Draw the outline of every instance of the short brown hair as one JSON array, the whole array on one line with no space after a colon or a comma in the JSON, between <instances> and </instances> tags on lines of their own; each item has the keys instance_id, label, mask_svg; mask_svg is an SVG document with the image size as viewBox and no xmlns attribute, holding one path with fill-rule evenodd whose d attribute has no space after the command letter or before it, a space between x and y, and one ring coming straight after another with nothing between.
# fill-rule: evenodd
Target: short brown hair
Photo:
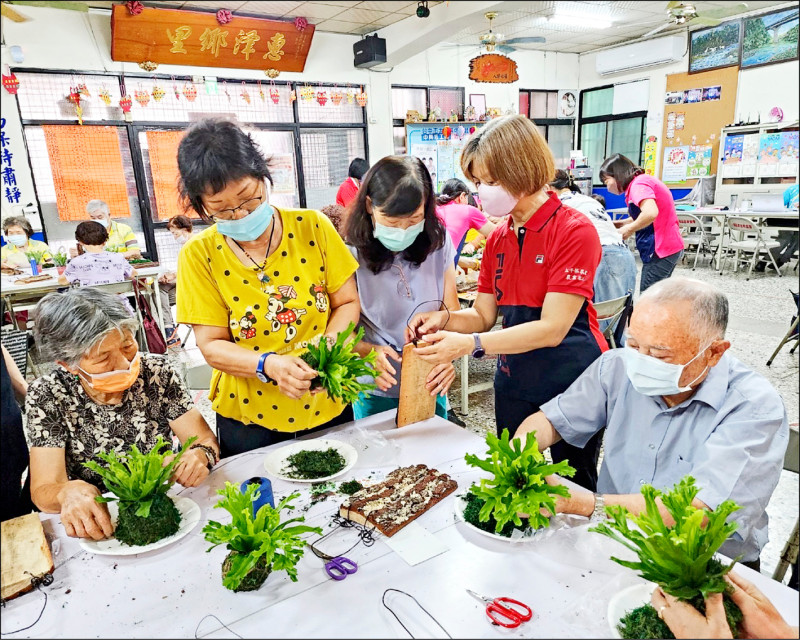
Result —
<instances>
[{"instance_id":1,"label":"short brown hair","mask_svg":"<svg viewBox=\"0 0 800 640\"><path fill-rule=\"evenodd\" d=\"M555 165L552 153L546 141L534 123L523 115L511 115L497 118L491 121L468 139L461 156L461 168L466 177L474 182L472 167L475 162L479 162L492 177L496 181L514 196L522 196L529 195L543 188L555 177Z\"/></svg>"},{"instance_id":2,"label":"short brown hair","mask_svg":"<svg viewBox=\"0 0 800 640\"><path fill-rule=\"evenodd\" d=\"M193 224L190 218L186 216L182 215L178 215L169 219L166 226L168 230L172 228L185 230L191 233L193 229Z\"/></svg>"},{"instance_id":3,"label":"short brown hair","mask_svg":"<svg viewBox=\"0 0 800 640\"><path fill-rule=\"evenodd\" d=\"M24 216L12 216L3 220L2 226L4 233L8 233L8 229L13 226L20 227L30 240L32 237L34 232L30 223Z\"/></svg>"},{"instance_id":4,"label":"short brown hair","mask_svg":"<svg viewBox=\"0 0 800 640\"><path fill-rule=\"evenodd\" d=\"M101 223L94 221L82 221L76 228L75 233L75 237L77 241L84 245L94 246L98 246L107 242L109 237L107 229Z\"/></svg>"}]
</instances>

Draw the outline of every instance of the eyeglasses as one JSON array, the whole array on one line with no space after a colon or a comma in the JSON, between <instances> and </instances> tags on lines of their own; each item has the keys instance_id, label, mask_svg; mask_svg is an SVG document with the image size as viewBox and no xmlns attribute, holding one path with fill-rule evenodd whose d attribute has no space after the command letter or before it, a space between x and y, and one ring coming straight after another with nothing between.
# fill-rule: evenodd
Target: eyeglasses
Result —
<instances>
[{"instance_id":1,"label":"eyeglasses","mask_svg":"<svg viewBox=\"0 0 800 640\"><path fill-rule=\"evenodd\" d=\"M221 221L228 221L235 220L238 211L243 211L245 217L254 211L263 201L265 196L263 184L262 182L262 192L260 196L248 199L240 203L238 207L226 209L214 212L210 212L206 211L206 213L214 222Z\"/></svg>"},{"instance_id":2,"label":"eyeglasses","mask_svg":"<svg viewBox=\"0 0 800 640\"><path fill-rule=\"evenodd\" d=\"M393 269L397 269L400 278L397 284L397 291L398 295L404 296L409 299L412 297L412 294L409 283L403 270L401 266L394 263L391 267Z\"/></svg>"}]
</instances>

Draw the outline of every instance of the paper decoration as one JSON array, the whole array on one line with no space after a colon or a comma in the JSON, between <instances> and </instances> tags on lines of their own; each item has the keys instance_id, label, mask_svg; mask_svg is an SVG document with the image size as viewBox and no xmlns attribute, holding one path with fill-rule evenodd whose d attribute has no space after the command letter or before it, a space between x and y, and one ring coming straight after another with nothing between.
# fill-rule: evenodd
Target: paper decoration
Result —
<instances>
[{"instance_id":1,"label":"paper decoration","mask_svg":"<svg viewBox=\"0 0 800 640\"><path fill-rule=\"evenodd\" d=\"M294 21L295 30L303 32L309 24L307 19L303 17L297 17Z\"/></svg>"},{"instance_id":2,"label":"paper decoration","mask_svg":"<svg viewBox=\"0 0 800 640\"><path fill-rule=\"evenodd\" d=\"M798 143L800 139L798 131L781 132L781 146L780 157L778 165L778 175L784 177L797 175L798 169Z\"/></svg>"},{"instance_id":3,"label":"paper decoration","mask_svg":"<svg viewBox=\"0 0 800 640\"><path fill-rule=\"evenodd\" d=\"M130 113L132 105L132 100L130 96L126 94L119 100L119 105L122 110L124 114Z\"/></svg>"},{"instance_id":4,"label":"paper decoration","mask_svg":"<svg viewBox=\"0 0 800 640\"><path fill-rule=\"evenodd\" d=\"M773 177L777 175L777 168L781 154L781 133L769 133L767 134L761 134L759 142L758 163L758 172L760 177Z\"/></svg>"},{"instance_id":5,"label":"paper decoration","mask_svg":"<svg viewBox=\"0 0 800 640\"><path fill-rule=\"evenodd\" d=\"M152 91L152 97L156 102L160 102L163 97L164 97L165 93L164 89L160 85L155 85Z\"/></svg>"},{"instance_id":6,"label":"paper decoration","mask_svg":"<svg viewBox=\"0 0 800 640\"><path fill-rule=\"evenodd\" d=\"M722 173L722 178L729 178L740 177L742 169L742 154L744 135L730 135L725 138L722 161L723 162Z\"/></svg>"},{"instance_id":7,"label":"paper decoration","mask_svg":"<svg viewBox=\"0 0 800 640\"><path fill-rule=\"evenodd\" d=\"M308 85L304 85L300 90L300 97L302 101L309 102L314 99L314 91L312 87Z\"/></svg>"},{"instance_id":8,"label":"paper decoration","mask_svg":"<svg viewBox=\"0 0 800 640\"><path fill-rule=\"evenodd\" d=\"M456 130L456 134L459 139L463 139L466 133L466 129L463 125L459 125Z\"/></svg>"},{"instance_id":9,"label":"paper decoration","mask_svg":"<svg viewBox=\"0 0 800 640\"><path fill-rule=\"evenodd\" d=\"M13 95L17 94L19 86L19 81L16 76L12 71L7 74L2 74L2 82L3 86L9 94Z\"/></svg>"},{"instance_id":10,"label":"paper decoration","mask_svg":"<svg viewBox=\"0 0 800 640\"><path fill-rule=\"evenodd\" d=\"M197 90L194 85L187 82L184 84L183 93L186 99L190 102L194 102L197 96Z\"/></svg>"},{"instance_id":11,"label":"paper decoration","mask_svg":"<svg viewBox=\"0 0 800 640\"><path fill-rule=\"evenodd\" d=\"M449 126L445 126L442 130L442 135L444 136L445 140L449 140L451 136L452 132L452 130Z\"/></svg>"},{"instance_id":12,"label":"paper decoration","mask_svg":"<svg viewBox=\"0 0 800 640\"><path fill-rule=\"evenodd\" d=\"M297 98L297 96L295 90L291 90L290 93L290 102L295 102Z\"/></svg>"},{"instance_id":13,"label":"paper decoration","mask_svg":"<svg viewBox=\"0 0 800 640\"><path fill-rule=\"evenodd\" d=\"M746 134L743 139L742 152L742 160L741 177L754 177L756 172L756 167L758 159L759 143L759 134L755 133L751 134Z\"/></svg>"},{"instance_id":14,"label":"paper decoration","mask_svg":"<svg viewBox=\"0 0 800 640\"><path fill-rule=\"evenodd\" d=\"M712 87L707 87L703 88L702 93L702 101L706 101L721 100L721 86L714 86Z\"/></svg>"},{"instance_id":15,"label":"paper decoration","mask_svg":"<svg viewBox=\"0 0 800 640\"><path fill-rule=\"evenodd\" d=\"M262 86L261 82L259 79L258 84L259 95L262 102L265 101L265 93Z\"/></svg>"},{"instance_id":16,"label":"paper decoration","mask_svg":"<svg viewBox=\"0 0 800 640\"><path fill-rule=\"evenodd\" d=\"M675 119L675 130L683 130L685 125L685 112L677 112Z\"/></svg>"},{"instance_id":17,"label":"paper decoration","mask_svg":"<svg viewBox=\"0 0 800 640\"><path fill-rule=\"evenodd\" d=\"M104 84L99 92L99 96L101 100L106 106L110 106L112 98L110 92Z\"/></svg>"},{"instance_id":18,"label":"paper decoration","mask_svg":"<svg viewBox=\"0 0 800 640\"><path fill-rule=\"evenodd\" d=\"M657 138L654 136L649 136L645 144L643 167L647 175L655 175L655 169L657 149Z\"/></svg>"},{"instance_id":19,"label":"paper decoration","mask_svg":"<svg viewBox=\"0 0 800 640\"><path fill-rule=\"evenodd\" d=\"M82 116L83 112L81 105L81 95L77 87L73 87L68 95L68 99L75 107L76 116L78 121L79 125L83 124Z\"/></svg>"},{"instance_id":20,"label":"paper decoration","mask_svg":"<svg viewBox=\"0 0 800 640\"><path fill-rule=\"evenodd\" d=\"M273 103L277 105L278 104L280 99L280 95L279 91L276 87L272 87L271 89L270 87L270 97Z\"/></svg>"},{"instance_id":21,"label":"paper decoration","mask_svg":"<svg viewBox=\"0 0 800 640\"><path fill-rule=\"evenodd\" d=\"M355 99L355 94L353 91L349 90L346 93L346 97L348 104L353 104Z\"/></svg>"},{"instance_id":22,"label":"paper decoration","mask_svg":"<svg viewBox=\"0 0 800 640\"><path fill-rule=\"evenodd\" d=\"M344 98L344 94L335 87L330 96L332 102L334 106L339 106Z\"/></svg>"},{"instance_id":23,"label":"paper decoration","mask_svg":"<svg viewBox=\"0 0 800 640\"><path fill-rule=\"evenodd\" d=\"M6 129L6 118L0 118L0 142L2 146L2 173L5 186L4 195L7 202L11 204L18 204L22 198L22 194L17 183L15 172L12 162L14 154L9 149L10 145L10 138Z\"/></svg>"},{"instance_id":24,"label":"paper decoration","mask_svg":"<svg viewBox=\"0 0 800 640\"><path fill-rule=\"evenodd\" d=\"M142 107L146 107L149 103L150 99L150 95L147 91L143 90L135 90L134 96L136 100Z\"/></svg>"},{"instance_id":25,"label":"paper decoration","mask_svg":"<svg viewBox=\"0 0 800 640\"><path fill-rule=\"evenodd\" d=\"M688 160L689 146L677 146L675 147L665 148L662 166L662 181L666 183L680 183L686 181L686 176Z\"/></svg>"},{"instance_id":26,"label":"paper decoration","mask_svg":"<svg viewBox=\"0 0 800 640\"><path fill-rule=\"evenodd\" d=\"M697 145L690 147L687 162L687 178L697 178L709 175L712 156L712 145Z\"/></svg>"},{"instance_id":27,"label":"paper decoration","mask_svg":"<svg viewBox=\"0 0 800 640\"><path fill-rule=\"evenodd\" d=\"M358 103L362 108L366 106L367 102L367 94L360 90L356 97Z\"/></svg>"},{"instance_id":28,"label":"paper decoration","mask_svg":"<svg viewBox=\"0 0 800 640\"><path fill-rule=\"evenodd\" d=\"M325 106L325 103L326 105L328 99L327 92L323 90L317 92L316 97L317 102L321 106Z\"/></svg>"},{"instance_id":29,"label":"paper decoration","mask_svg":"<svg viewBox=\"0 0 800 640\"><path fill-rule=\"evenodd\" d=\"M173 90L176 101L180 101L180 94L181 96L180 90L177 83L173 81L176 80L175 79L173 75L172 81L173 80L172 88Z\"/></svg>"}]
</instances>

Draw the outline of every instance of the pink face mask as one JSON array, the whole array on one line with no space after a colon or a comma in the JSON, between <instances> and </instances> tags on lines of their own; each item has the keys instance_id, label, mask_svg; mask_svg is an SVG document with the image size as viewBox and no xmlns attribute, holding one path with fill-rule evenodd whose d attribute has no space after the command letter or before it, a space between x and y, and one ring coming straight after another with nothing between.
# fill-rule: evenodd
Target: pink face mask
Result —
<instances>
[{"instance_id":1,"label":"pink face mask","mask_svg":"<svg viewBox=\"0 0 800 640\"><path fill-rule=\"evenodd\" d=\"M480 184L478 187L478 194L485 214L495 217L502 217L508 215L514 208L517 204L519 200L510 194L500 185L490 185Z\"/></svg>"}]
</instances>

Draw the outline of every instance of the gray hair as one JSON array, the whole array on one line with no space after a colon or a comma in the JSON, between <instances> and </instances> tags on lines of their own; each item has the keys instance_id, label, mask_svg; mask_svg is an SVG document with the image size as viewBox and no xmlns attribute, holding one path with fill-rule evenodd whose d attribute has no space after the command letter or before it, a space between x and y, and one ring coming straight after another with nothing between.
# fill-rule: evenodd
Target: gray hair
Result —
<instances>
[{"instance_id":1,"label":"gray hair","mask_svg":"<svg viewBox=\"0 0 800 640\"><path fill-rule=\"evenodd\" d=\"M42 298L33 311L34 329L34 337L42 355L50 361L62 361L71 366L77 366L82 358L111 332L128 330L135 334L138 325L136 320L118 295L104 292L89 287L69 290L63 293L51 293Z\"/></svg>"},{"instance_id":2,"label":"gray hair","mask_svg":"<svg viewBox=\"0 0 800 640\"><path fill-rule=\"evenodd\" d=\"M672 277L663 280L650 287L641 295L639 302L648 301L659 304L666 304L671 302L686 301L691 302L692 314L690 321L692 333L702 340L720 339L724 338L729 316L729 306L727 297L723 292L711 285L702 281L685 277Z\"/></svg>"},{"instance_id":3,"label":"gray hair","mask_svg":"<svg viewBox=\"0 0 800 640\"><path fill-rule=\"evenodd\" d=\"M24 216L12 216L3 220L2 227L4 233L8 233L8 229L13 226L17 226L23 229L28 238L32 237L34 232L30 223Z\"/></svg>"},{"instance_id":4,"label":"gray hair","mask_svg":"<svg viewBox=\"0 0 800 640\"><path fill-rule=\"evenodd\" d=\"M86 211L89 215L97 211L101 211L104 213L110 214L110 209L108 205L105 201L98 199L93 199L87 203L86 207Z\"/></svg>"}]
</instances>

